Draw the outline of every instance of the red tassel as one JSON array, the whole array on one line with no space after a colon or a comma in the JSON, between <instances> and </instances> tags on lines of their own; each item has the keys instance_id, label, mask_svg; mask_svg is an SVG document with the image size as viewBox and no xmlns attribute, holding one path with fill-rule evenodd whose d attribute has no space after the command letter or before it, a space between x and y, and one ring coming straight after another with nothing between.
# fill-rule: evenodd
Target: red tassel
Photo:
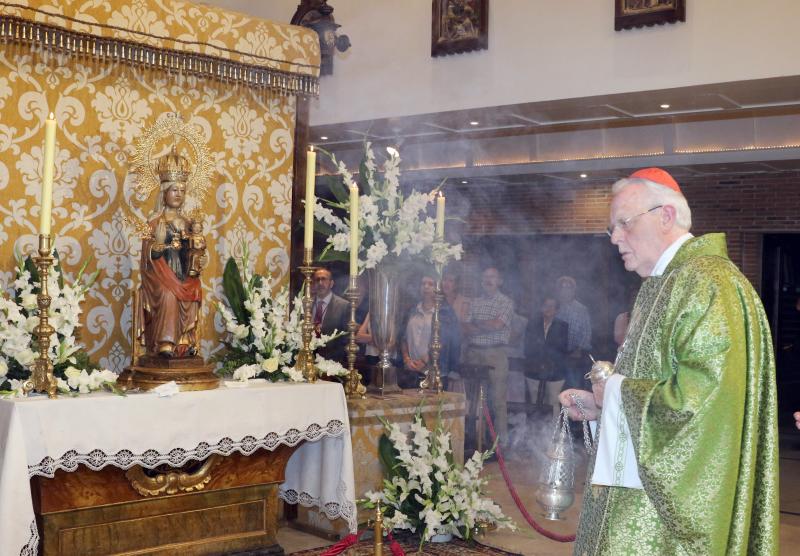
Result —
<instances>
[{"instance_id":1,"label":"red tassel","mask_svg":"<svg viewBox=\"0 0 800 556\"><path fill-rule=\"evenodd\" d=\"M358 542L358 534L350 534L343 539L337 543L328 548L321 556L337 556L345 550Z\"/></svg>"},{"instance_id":2,"label":"red tassel","mask_svg":"<svg viewBox=\"0 0 800 556\"><path fill-rule=\"evenodd\" d=\"M394 540L390 531L387 536L390 543L390 550L393 556L406 556L406 555L403 549L396 540Z\"/></svg>"}]
</instances>

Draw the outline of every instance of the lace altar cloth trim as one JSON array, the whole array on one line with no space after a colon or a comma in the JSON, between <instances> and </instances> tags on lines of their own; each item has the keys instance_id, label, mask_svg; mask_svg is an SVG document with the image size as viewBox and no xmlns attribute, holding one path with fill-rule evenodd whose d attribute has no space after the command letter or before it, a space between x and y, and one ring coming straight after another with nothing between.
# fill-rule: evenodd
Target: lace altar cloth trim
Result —
<instances>
[{"instance_id":1,"label":"lace altar cloth trim","mask_svg":"<svg viewBox=\"0 0 800 556\"><path fill-rule=\"evenodd\" d=\"M329 502L325 503L319 499L305 492L299 492L293 489L279 491L279 497L290 504L300 504L306 507L318 507L325 515L331 521L341 517L347 522L350 530L355 531L357 526L355 506L348 502L342 504L334 502ZM344 482L341 482L337 488L337 498L340 500L346 500L346 486Z\"/></svg>"},{"instance_id":2,"label":"lace altar cloth trim","mask_svg":"<svg viewBox=\"0 0 800 556\"><path fill-rule=\"evenodd\" d=\"M36 556L38 552L38 547L40 539L38 532L37 526L35 520L30 524L30 537L28 541L25 546L23 546L20 552L20 556Z\"/></svg>"},{"instance_id":3,"label":"lace altar cloth trim","mask_svg":"<svg viewBox=\"0 0 800 556\"><path fill-rule=\"evenodd\" d=\"M45 457L38 464L28 466L29 477L38 476L53 478L57 470L62 469L70 472L74 471L82 464L96 471L110 465L124 470L136 465L151 469L165 463L176 468L191 460L203 460L212 454L229 455L236 451L248 456L262 447L272 451L280 444L294 446L305 440L313 442L326 436L335 437L342 436L346 430L342 421L332 419L324 427L314 423L303 431L292 428L282 435L273 432L262 438L247 436L237 442L225 437L215 444L201 443L193 450L175 449L166 454L162 454L155 450L147 450L141 454L135 454L129 450L122 450L114 454L107 454L101 450L93 450L87 454L80 454L76 451L70 450L57 459ZM299 494L292 489L280 495L287 502L319 507L329 519L344 518L351 527L355 527L355 509L351 503L324 502L305 493ZM36 556L40 539L35 521L31 525L31 536L28 542L20 552L20 556ZM346 487L343 481L336 490L340 500L346 500Z\"/></svg>"},{"instance_id":4,"label":"lace altar cloth trim","mask_svg":"<svg viewBox=\"0 0 800 556\"><path fill-rule=\"evenodd\" d=\"M122 450L114 454L107 454L98 448L86 454L81 454L74 450L70 450L57 459L45 457L37 464L28 466L28 477L39 476L53 478L57 470L61 469L71 472L76 470L81 463L96 472L109 465L123 469L128 469L136 465L150 469L166 463L173 467L179 467L191 460L202 461L212 454L227 456L237 451L247 456L262 448L273 450L280 444L294 446L303 441L315 441L326 436L337 437L343 435L346 430L342 421L332 419L324 427L314 423L303 431L292 428L282 435L272 432L261 438L246 436L239 441L235 441L227 437L214 444L202 442L195 448L191 450L176 448L165 454L151 449L139 454L135 454L129 450Z\"/></svg>"}]
</instances>

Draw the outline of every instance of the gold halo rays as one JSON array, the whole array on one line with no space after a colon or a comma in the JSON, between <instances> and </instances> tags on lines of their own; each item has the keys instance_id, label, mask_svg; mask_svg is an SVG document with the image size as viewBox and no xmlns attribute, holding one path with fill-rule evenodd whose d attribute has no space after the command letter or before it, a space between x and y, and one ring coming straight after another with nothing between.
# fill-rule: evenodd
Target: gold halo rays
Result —
<instances>
[{"instance_id":1,"label":"gold halo rays","mask_svg":"<svg viewBox=\"0 0 800 556\"><path fill-rule=\"evenodd\" d=\"M190 167L194 167L186 183L186 198L190 201L189 211L196 214L202 206L210 184L210 177L213 171L213 164L206 144L197 127L185 122L177 113L168 113L163 115L135 141L135 154L132 160L131 170L136 176L132 186L133 193L131 204L147 203L155 190L160 194L160 180L156 171L157 161L153 159L153 150L165 139L170 138L177 143L181 140L190 146L195 159L190 161ZM140 238L150 234L147 222L137 217L126 219Z\"/></svg>"}]
</instances>

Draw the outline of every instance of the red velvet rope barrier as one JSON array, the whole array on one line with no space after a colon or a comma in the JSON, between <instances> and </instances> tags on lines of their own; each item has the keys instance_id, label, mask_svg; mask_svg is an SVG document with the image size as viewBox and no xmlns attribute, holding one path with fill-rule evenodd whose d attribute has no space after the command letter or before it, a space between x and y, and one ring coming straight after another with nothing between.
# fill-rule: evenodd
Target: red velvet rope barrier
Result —
<instances>
[{"instance_id":1,"label":"red velvet rope barrier","mask_svg":"<svg viewBox=\"0 0 800 556\"><path fill-rule=\"evenodd\" d=\"M562 535L546 530L536 522L526 509L511 480L505 465L505 461L499 443L496 448L497 459L502 475L512 497L517 507L527 522L535 531L552 540L559 542L574 542L576 537L574 535ZM493 443L496 443L496 435L491 416L485 403L484 402L483 409Z\"/></svg>"},{"instance_id":2,"label":"red velvet rope barrier","mask_svg":"<svg viewBox=\"0 0 800 556\"><path fill-rule=\"evenodd\" d=\"M359 537L359 533L348 535L337 543L331 546L319 556L337 556L358 542ZM392 556L406 556L404 551L397 541L393 539L391 532L387 532L387 537L390 542L389 546Z\"/></svg>"}]
</instances>

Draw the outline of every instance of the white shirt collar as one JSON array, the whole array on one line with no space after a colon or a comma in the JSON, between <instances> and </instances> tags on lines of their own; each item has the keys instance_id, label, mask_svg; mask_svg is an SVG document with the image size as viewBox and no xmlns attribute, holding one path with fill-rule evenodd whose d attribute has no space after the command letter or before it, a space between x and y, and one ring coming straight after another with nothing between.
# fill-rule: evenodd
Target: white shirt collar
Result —
<instances>
[{"instance_id":1,"label":"white shirt collar","mask_svg":"<svg viewBox=\"0 0 800 556\"><path fill-rule=\"evenodd\" d=\"M681 246L690 239L694 237L692 234L687 232L674 241L662 254L655 265L651 273L651 276L661 276Z\"/></svg>"},{"instance_id":2,"label":"white shirt collar","mask_svg":"<svg viewBox=\"0 0 800 556\"><path fill-rule=\"evenodd\" d=\"M317 302L317 303L322 302L327 307L331 300L333 295L333 291L331 291L323 298L319 299L318 297Z\"/></svg>"}]
</instances>

